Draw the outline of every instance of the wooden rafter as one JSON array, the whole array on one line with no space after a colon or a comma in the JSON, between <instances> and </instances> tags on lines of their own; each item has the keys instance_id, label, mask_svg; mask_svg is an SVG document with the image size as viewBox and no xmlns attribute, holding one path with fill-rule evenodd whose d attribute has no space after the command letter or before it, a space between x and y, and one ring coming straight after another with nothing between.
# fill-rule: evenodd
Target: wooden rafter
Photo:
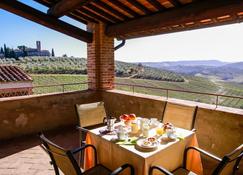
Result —
<instances>
[{"instance_id":1,"label":"wooden rafter","mask_svg":"<svg viewBox=\"0 0 243 175\"><path fill-rule=\"evenodd\" d=\"M132 10L128 7L119 1L117 0L113 0L108 2L110 2L110 3L121 9L131 15L135 17L138 17L139 15L139 14Z\"/></svg>"},{"instance_id":2,"label":"wooden rafter","mask_svg":"<svg viewBox=\"0 0 243 175\"><path fill-rule=\"evenodd\" d=\"M85 20L84 21L84 22L82 23L87 24L89 20L89 22L98 23L98 21L88 16L83 14L76 11L72 12L70 12L68 16L78 21ZM80 19L81 17L81 20Z\"/></svg>"},{"instance_id":3,"label":"wooden rafter","mask_svg":"<svg viewBox=\"0 0 243 175\"><path fill-rule=\"evenodd\" d=\"M182 3L178 0L168 0L176 7L178 7L182 5Z\"/></svg>"},{"instance_id":4,"label":"wooden rafter","mask_svg":"<svg viewBox=\"0 0 243 175\"><path fill-rule=\"evenodd\" d=\"M127 1L138 9L142 11L146 14L151 14L151 12L148 8L144 6L139 2L136 0L127 0Z\"/></svg>"},{"instance_id":5,"label":"wooden rafter","mask_svg":"<svg viewBox=\"0 0 243 175\"><path fill-rule=\"evenodd\" d=\"M91 12L93 11L87 8L82 7L77 10L75 11L82 13L86 14L86 15L90 16L90 17L102 22L106 23L110 23L113 22L107 19L102 16L96 15L98 14Z\"/></svg>"},{"instance_id":6,"label":"wooden rafter","mask_svg":"<svg viewBox=\"0 0 243 175\"><path fill-rule=\"evenodd\" d=\"M149 3L154 6L157 10L161 11L167 9L159 3L158 0L148 0Z\"/></svg>"},{"instance_id":7,"label":"wooden rafter","mask_svg":"<svg viewBox=\"0 0 243 175\"><path fill-rule=\"evenodd\" d=\"M85 24L89 23L88 22L88 21L96 23L99 22L94 19L89 17L89 16L79 13L75 11L72 11L74 12L69 12L71 13L67 14L67 16L72 18L76 20ZM44 5L48 7L49 8L53 7L52 6L52 4L45 2L47 1L37 0L33 0Z\"/></svg>"},{"instance_id":8,"label":"wooden rafter","mask_svg":"<svg viewBox=\"0 0 243 175\"><path fill-rule=\"evenodd\" d=\"M35 22L52 29L65 34L69 36L73 37L82 41L88 42L92 42L92 33L83 30L79 28L69 24L63 21L59 20L44 13L20 2L15 0L1 0L0 3L0 8L1 8L15 14Z\"/></svg>"},{"instance_id":9,"label":"wooden rafter","mask_svg":"<svg viewBox=\"0 0 243 175\"><path fill-rule=\"evenodd\" d=\"M88 4L84 6L94 11L100 15L101 16L103 16L111 21L116 22L114 23L120 22L120 18L119 20L118 18L111 15L103 10L102 10L99 8L91 4Z\"/></svg>"},{"instance_id":10,"label":"wooden rafter","mask_svg":"<svg viewBox=\"0 0 243 175\"><path fill-rule=\"evenodd\" d=\"M104 1L96 0L91 1L100 7L119 17L124 19L128 19L128 17L122 13L116 10L109 5L103 2Z\"/></svg>"},{"instance_id":11,"label":"wooden rafter","mask_svg":"<svg viewBox=\"0 0 243 175\"><path fill-rule=\"evenodd\" d=\"M213 0L215 1L208 0L198 1L194 3L183 6L184 7L177 8L163 12L158 13L148 16L143 17L129 21L118 24L108 25L105 33L109 36L117 37L123 39L142 36L146 36L140 33L152 31L158 29L172 26L177 25L181 25L192 22L197 22L206 19L210 19L215 18L226 15L234 15L239 12L243 12L243 0ZM159 30L157 34L160 34Z\"/></svg>"},{"instance_id":12,"label":"wooden rafter","mask_svg":"<svg viewBox=\"0 0 243 175\"><path fill-rule=\"evenodd\" d=\"M60 17L65 15L74 10L84 5L89 3L92 0L61 0L59 1L53 6L48 10L48 14L56 17Z\"/></svg>"}]
</instances>

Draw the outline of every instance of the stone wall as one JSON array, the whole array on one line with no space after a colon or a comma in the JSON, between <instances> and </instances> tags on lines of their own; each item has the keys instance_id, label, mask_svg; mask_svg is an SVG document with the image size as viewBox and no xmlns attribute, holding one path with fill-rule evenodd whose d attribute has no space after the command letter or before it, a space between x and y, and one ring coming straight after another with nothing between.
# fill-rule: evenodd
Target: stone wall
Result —
<instances>
[{"instance_id":1,"label":"stone wall","mask_svg":"<svg viewBox=\"0 0 243 175\"><path fill-rule=\"evenodd\" d=\"M23 135L37 133L37 131L54 129L62 126L75 125L77 121L74 105L78 103L89 103L103 100L105 103L106 111L109 116L119 117L121 114L128 113L133 113L143 117L155 117L161 119L166 101L161 97L138 94L134 94L127 92L115 90L99 92L91 91L72 92L61 94L38 95L32 96L18 97L4 98L0 99L0 139L7 139ZM222 108L218 109L213 109L212 106L207 108L205 104L198 108L195 124L195 128L197 129L197 135L200 147L219 156L221 156L230 151L243 142L243 112L235 111L229 112L229 108L226 112ZM175 101L174 99L173 103L181 104L185 105L185 102ZM175 113L177 112L175 108Z\"/></svg>"},{"instance_id":2,"label":"stone wall","mask_svg":"<svg viewBox=\"0 0 243 175\"><path fill-rule=\"evenodd\" d=\"M151 96L139 94L134 95L134 94L128 92L116 90L111 90L113 91L104 91L102 97L106 107L106 111L108 115L114 117L118 117L122 114L125 114L134 113L138 116L150 118L151 117L155 117L159 119L163 118L162 117L163 111L165 105L165 101L162 101L160 97ZM150 98L147 97L152 97Z\"/></svg>"},{"instance_id":3,"label":"stone wall","mask_svg":"<svg viewBox=\"0 0 243 175\"><path fill-rule=\"evenodd\" d=\"M81 92L72 92L61 94L38 95L30 96L18 97L4 98L0 99L0 140L7 139L24 135L36 133L43 130L48 130L65 126L72 125L76 125L77 121L74 105L77 104L95 102L101 100L101 96L97 93L92 91L83 91Z\"/></svg>"}]
</instances>

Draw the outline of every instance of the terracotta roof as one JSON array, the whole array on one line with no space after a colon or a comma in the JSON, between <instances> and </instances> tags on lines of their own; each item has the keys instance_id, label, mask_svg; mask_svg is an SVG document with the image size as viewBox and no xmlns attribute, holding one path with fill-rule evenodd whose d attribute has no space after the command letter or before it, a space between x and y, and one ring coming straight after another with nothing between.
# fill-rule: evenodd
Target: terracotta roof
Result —
<instances>
[{"instance_id":1,"label":"terracotta roof","mask_svg":"<svg viewBox=\"0 0 243 175\"><path fill-rule=\"evenodd\" d=\"M9 82L26 81L32 81L32 78L20 68L16 66L4 65L5 66L0 66L0 82Z\"/></svg>"}]
</instances>

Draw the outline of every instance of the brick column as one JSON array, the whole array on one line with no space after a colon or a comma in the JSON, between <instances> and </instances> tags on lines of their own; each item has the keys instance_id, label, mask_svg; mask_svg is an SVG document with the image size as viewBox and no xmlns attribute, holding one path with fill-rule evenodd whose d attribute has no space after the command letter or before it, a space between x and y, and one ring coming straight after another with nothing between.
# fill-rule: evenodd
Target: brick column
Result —
<instances>
[{"instance_id":1,"label":"brick column","mask_svg":"<svg viewBox=\"0 0 243 175\"><path fill-rule=\"evenodd\" d=\"M114 38L108 37L104 34L105 26L105 25L101 23L97 24L92 23L88 24L88 30L94 31L93 32L93 42L88 44L87 49L87 56L88 54L87 63L88 78L89 84L89 89L96 90L104 90L113 89L114 87L114 66L115 68L114 61Z\"/></svg>"}]
</instances>

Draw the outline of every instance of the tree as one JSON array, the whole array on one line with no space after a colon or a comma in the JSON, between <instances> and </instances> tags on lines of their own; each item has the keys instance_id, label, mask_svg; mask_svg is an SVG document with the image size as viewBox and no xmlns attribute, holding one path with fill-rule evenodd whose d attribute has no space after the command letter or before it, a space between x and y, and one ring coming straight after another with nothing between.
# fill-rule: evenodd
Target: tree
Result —
<instances>
[{"instance_id":1,"label":"tree","mask_svg":"<svg viewBox=\"0 0 243 175\"><path fill-rule=\"evenodd\" d=\"M9 52L9 58L16 58L16 55L13 49L10 49Z\"/></svg>"},{"instance_id":2,"label":"tree","mask_svg":"<svg viewBox=\"0 0 243 175\"><path fill-rule=\"evenodd\" d=\"M7 56L7 48L5 43L4 45L4 53L5 59Z\"/></svg>"},{"instance_id":3,"label":"tree","mask_svg":"<svg viewBox=\"0 0 243 175\"><path fill-rule=\"evenodd\" d=\"M52 47L51 56L54 57L55 57L54 49Z\"/></svg>"},{"instance_id":4,"label":"tree","mask_svg":"<svg viewBox=\"0 0 243 175\"><path fill-rule=\"evenodd\" d=\"M23 46L23 57L26 57L27 55L26 46Z\"/></svg>"},{"instance_id":5,"label":"tree","mask_svg":"<svg viewBox=\"0 0 243 175\"><path fill-rule=\"evenodd\" d=\"M0 53L4 54L4 51L2 47L1 46Z\"/></svg>"}]
</instances>

